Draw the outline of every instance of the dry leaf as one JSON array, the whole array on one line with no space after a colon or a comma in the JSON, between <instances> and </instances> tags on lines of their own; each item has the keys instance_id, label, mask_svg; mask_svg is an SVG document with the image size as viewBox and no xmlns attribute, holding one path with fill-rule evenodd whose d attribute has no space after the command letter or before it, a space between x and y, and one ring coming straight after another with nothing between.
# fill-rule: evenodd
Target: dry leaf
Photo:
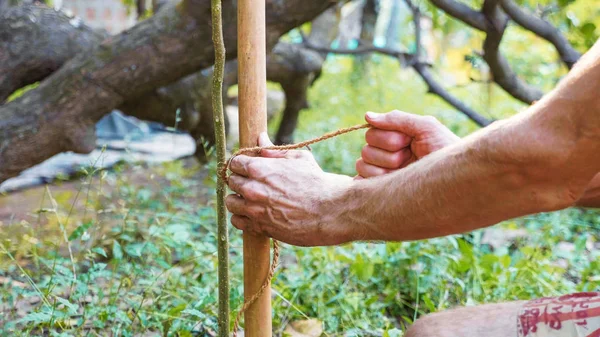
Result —
<instances>
[{"instance_id":1,"label":"dry leaf","mask_svg":"<svg viewBox=\"0 0 600 337\"><path fill-rule=\"evenodd\" d=\"M295 321L290 323L286 326L283 336L296 337L319 337L323 332L323 323L316 319L310 319L306 320Z\"/></svg>"}]
</instances>

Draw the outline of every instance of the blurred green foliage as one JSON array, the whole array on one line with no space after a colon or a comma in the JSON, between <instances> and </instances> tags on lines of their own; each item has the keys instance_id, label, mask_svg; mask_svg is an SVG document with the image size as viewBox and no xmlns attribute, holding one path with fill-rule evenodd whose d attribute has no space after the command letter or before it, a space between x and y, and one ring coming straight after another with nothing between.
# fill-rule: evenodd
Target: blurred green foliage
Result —
<instances>
[{"instance_id":1,"label":"blurred green foliage","mask_svg":"<svg viewBox=\"0 0 600 337\"><path fill-rule=\"evenodd\" d=\"M216 226L214 209L215 163L193 168L181 161L153 166L122 166L110 171L85 170L81 176L81 190L73 192L81 202L75 204L71 193L52 193L53 186L42 196L54 206L31 211L36 215L33 219L4 225L0 237L0 298L0 336L131 336L145 334L161 336L210 336L216 327ZM355 243L337 247L307 248L283 246L283 262L273 283L275 332L280 335L288 322L309 317L323 321L327 335L362 336L401 336L405 326L424 314L457 306L557 295L577 291L600 290L600 213L591 210L571 209L503 222L489 230L422 241L399 243ZM365 111L383 112L395 109L435 116L459 136L467 136L479 127L435 96L426 94L426 87L418 75L389 58L373 54L357 73L352 57L329 56L321 76L309 92L310 108L302 112L296 139L301 141L341 127L362 123ZM486 70L478 55L483 36L427 6L436 28L431 56L437 77L448 90L485 116L497 119L508 117L526 108L486 80ZM512 25L503 40L503 49L517 73L530 83L549 91L566 72L548 43ZM592 1L525 1L518 1L533 11L547 10L547 18L560 27L582 52L598 37L599 7ZM313 146L313 153L326 171L354 175L354 164L364 143L363 132L355 132ZM240 232L231 231L231 308L239 308L242 302L242 242ZM142 184L127 178L131 171L146 173L150 182ZM410 33L402 37L404 45L410 46ZM269 127L274 132L278 122L277 117ZM464 1L474 6L482 1Z\"/></svg>"}]
</instances>

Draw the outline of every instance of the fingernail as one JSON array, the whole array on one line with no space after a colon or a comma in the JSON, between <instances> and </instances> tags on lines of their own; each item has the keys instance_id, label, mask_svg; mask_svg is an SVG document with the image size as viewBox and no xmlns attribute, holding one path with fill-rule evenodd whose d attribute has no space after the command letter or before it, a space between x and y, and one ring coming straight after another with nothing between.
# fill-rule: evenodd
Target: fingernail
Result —
<instances>
[{"instance_id":1,"label":"fingernail","mask_svg":"<svg viewBox=\"0 0 600 337\"><path fill-rule=\"evenodd\" d=\"M379 113L371 112L373 111L368 111L366 114L366 116L370 119L377 119L380 115Z\"/></svg>"}]
</instances>

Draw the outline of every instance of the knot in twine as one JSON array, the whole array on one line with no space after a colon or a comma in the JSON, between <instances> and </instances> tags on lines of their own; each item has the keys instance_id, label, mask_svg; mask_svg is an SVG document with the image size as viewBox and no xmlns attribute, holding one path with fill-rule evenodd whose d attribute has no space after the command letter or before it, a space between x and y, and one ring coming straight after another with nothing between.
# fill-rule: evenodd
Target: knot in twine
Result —
<instances>
[{"instance_id":1,"label":"knot in twine","mask_svg":"<svg viewBox=\"0 0 600 337\"><path fill-rule=\"evenodd\" d=\"M219 163L218 175L222 182L228 183L228 171L232 159L239 155L260 155L262 150L293 150L300 149L319 142L361 129L369 128L371 124L362 124L342 129L327 133L319 137L309 140L294 144L285 145L259 146L240 149L233 154L228 161ZM279 260L280 252L278 240L273 239L273 259L269 271L265 280L260 288L254 295L244 302L236 316L233 329L233 336L237 337L237 333L239 329L239 325L241 318L248 308L252 306L270 285Z\"/></svg>"}]
</instances>

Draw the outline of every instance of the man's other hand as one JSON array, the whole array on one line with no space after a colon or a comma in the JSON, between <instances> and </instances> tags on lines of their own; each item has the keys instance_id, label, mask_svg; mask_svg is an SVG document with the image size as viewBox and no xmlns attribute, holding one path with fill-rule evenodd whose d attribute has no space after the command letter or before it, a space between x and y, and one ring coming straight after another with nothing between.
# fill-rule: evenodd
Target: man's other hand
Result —
<instances>
[{"instance_id":1,"label":"man's other hand","mask_svg":"<svg viewBox=\"0 0 600 337\"><path fill-rule=\"evenodd\" d=\"M366 113L366 121L373 127L367 131L365 136L367 144L363 147L361 156L356 163L356 169L360 177L365 178L382 175L405 167L431 153L447 146L461 139L432 116L423 116L411 114L395 110L384 114L370 112Z\"/></svg>"},{"instance_id":2,"label":"man's other hand","mask_svg":"<svg viewBox=\"0 0 600 337\"><path fill-rule=\"evenodd\" d=\"M338 220L345 209L333 201L353 183L351 177L326 173L319 166L310 152L303 150L278 151L274 150L262 150L260 158L240 155L231 160L230 168L233 173L229 178L229 186L236 194L229 195L226 200L226 206L233 215L231 221L236 228L256 234L262 234L287 243L302 246L318 246L339 244L351 240L346 226ZM259 146L268 146L272 145L266 133L262 133L259 140Z\"/></svg>"}]
</instances>

